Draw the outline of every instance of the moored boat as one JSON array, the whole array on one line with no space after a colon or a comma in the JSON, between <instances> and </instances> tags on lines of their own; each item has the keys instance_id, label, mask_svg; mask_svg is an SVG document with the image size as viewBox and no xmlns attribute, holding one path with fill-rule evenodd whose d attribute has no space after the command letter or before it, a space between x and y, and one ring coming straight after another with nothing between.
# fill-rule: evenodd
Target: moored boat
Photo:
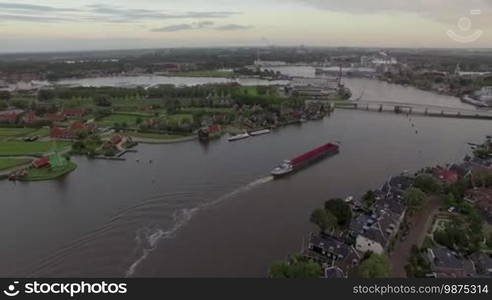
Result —
<instances>
[{"instance_id":1,"label":"moored boat","mask_svg":"<svg viewBox=\"0 0 492 300\"><path fill-rule=\"evenodd\" d=\"M339 146L335 144L329 143L315 149L301 155L290 160L286 160L278 167L271 171L271 175L277 178L290 174L320 159L329 155L333 155L339 153Z\"/></svg>"},{"instance_id":2,"label":"moored boat","mask_svg":"<svg viewBox=\"0 0 492 300\"><path fill-rule=\"evenodd\" d=\"M267 129L263 129L261 130L253 131L249 133L251 136L255 136L267 134L271 133L271 130Z\"/></svg>"},{"instance_id":3,"label":"moored boat","mask_svg":"<svg viewBox=\"0 0 492 300\"><path fill-rule=\"evenodd\" d=\"M235 141L241 140L244 139L248 138L251 136L247 133L242 133L244 134L238 134L233 136L228 139L230 142Z\"/></svg>"}]
</instances>

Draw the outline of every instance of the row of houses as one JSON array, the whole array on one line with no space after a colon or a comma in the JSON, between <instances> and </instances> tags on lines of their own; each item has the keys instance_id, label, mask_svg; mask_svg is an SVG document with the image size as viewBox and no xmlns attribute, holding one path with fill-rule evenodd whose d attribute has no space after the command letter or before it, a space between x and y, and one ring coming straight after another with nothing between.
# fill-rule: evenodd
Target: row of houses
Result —
<instances>
[{"instance_id":1,"label":"row of houses","mask_svg":"<svg viewBox=\"0 0 492 300\"><path fill-rule=\"evenodd\" d=\"M346 233L342 236L335 236L324 234L311 234L307 243L305 254L321 262L324 268L326 278L347 277L351 270L357 267L364 254L369 252L380 254L387 252L399 231L407 210L403 197L405 192L414 185L415 177L405 174L390 178L379 190L374 192L375 200L370 213L361 213L362 204L360 199L352 200L351 205L355 214ZM467 258L444 247L435 247L427 250L427 256L432 272L429 276L438 277L472 277L492 276L492 259L488 255L481 253L476 253ZM492 159L468 158L462 163L445 167L439 166L427 170L426 173L432 175L444 185L448 186L467 176L473 180L473 174L478 170L485 170L492 171ZM466 192L465 199L483 212L490 224L492 220L492 188L479 187L470 189Z\"/></svg>"},{"instance_id":2,"label":"row of houses","mask_svg":"<svg viewBox=\"0 0 492 300\"><path fill-rule=\"evenodd\" d=\"M342 277L347 277L350 272L358 266L365 253L370 252L378 254L382 254L386 252L390 246L391 242L397 234L406 212L406 208L403 202L403 193L412 186L413 178L409 177L405 175L389 178L380 190L375 191L375 202L371 213L360 213L362 204L359 200L353 200L351 204L353 210L356 215L352 220L347 231L342 237L327 235L323 233L319 234L311 234L307 244L305 254L321 262L324 267L325 278Z\"/></svg>"},{"instance_id":3,"label":"row of houses","mask_svg":"<svg viewBox=\"0 0 492 300\"><path fill-rule=\"evenodd\" d=\"M430 277L441 278L461 278L472 277L476 278L483 277L492 277L492 259L489 255L482 253L475 253L467 258L445 247L436 247L427 249L426 257L429 262L432 273L427 275Z\"/></svg>"},{"instance_id":4,"label":"row of houses","mask_svg":"<svg viewBox=\"0 0 492 300\"><path fill-rule=\"evenodd\" d=\"M68 119L79 119L83 117L87 114L86 110L82 108L66 108L59 112L53 113L46 113L41 119L32 111L28 111L20 109L11 109L3 111L0 111L0 123L17 124L33 124L39 120L43 120L51 122L62 122Z\"/></svg>"}]
</instances>

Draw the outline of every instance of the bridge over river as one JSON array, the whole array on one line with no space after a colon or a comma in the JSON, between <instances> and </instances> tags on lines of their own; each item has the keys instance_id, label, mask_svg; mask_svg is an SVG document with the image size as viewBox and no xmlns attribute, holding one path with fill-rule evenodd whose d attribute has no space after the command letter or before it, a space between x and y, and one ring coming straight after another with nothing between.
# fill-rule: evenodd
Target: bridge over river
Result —
<instances>
[{"instance_id":1,"label":"bridge over river","mask_svg":"<svg viewBox=\"0 0 492 300\"><path fill-rule=\"evenodd\" d=\"M335 108L342 109L353 109L380 112L392 112L406 114L423 115L437 117L461 118L484 119L492 119L492 111L484 109L483 110L475 109L459 108L455 107L427 104L408 103L395 101L361 100L353 100L355 101L339 102L334 104Z\"/></svg>"}]
</instances>

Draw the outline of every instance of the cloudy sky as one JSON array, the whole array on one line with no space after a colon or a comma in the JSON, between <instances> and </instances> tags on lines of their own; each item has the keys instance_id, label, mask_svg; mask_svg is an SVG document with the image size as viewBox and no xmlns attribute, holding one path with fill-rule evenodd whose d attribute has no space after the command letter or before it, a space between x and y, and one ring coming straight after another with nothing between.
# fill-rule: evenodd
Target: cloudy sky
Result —
<instances>
[{"instance_id":1,"label":"cloudy sky","mask_svg":"<svg viewBox=\"0 0 492 300\"><path fill-rule=\"evenodd\" d=\"M405 47L492 48L492 0L185 0L107 0L103 1L87 0L0 0L0 52L49 51L105 49L129 49L134 48L212 46L252 46L287 45ZM459 38L450 38L450 32Z\"/></svg>"}]
</instances>

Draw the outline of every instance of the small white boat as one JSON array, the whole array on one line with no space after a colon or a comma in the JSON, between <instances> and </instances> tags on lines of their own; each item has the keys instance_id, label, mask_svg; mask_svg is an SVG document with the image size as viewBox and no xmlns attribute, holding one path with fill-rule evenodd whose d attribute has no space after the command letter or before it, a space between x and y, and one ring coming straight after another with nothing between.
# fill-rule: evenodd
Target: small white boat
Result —
<instances>
[{"instance_id":1,"label":"small white boat","mask_svg":"<svg viewBox=\"0 0 492 300\"><path fill-rule=\"evenodd\" d=\"M267 129L263 129L263 130L254 131L249 133L251 136L255 136L267 134L271 133L271 130Z\"/></svg>"},{"instance_id":2,"label":"small white boat","mask_svg":"<svg viewBox=\"0 0 492 300\"><path fill-rule=\"evenodd\" d=\"M247 133L242 133L244 134L238 134L233 136L228 139L228 141L233 142L231 141L236 141L248 138L251 136Z\"/></svg>"}]
</instances>

